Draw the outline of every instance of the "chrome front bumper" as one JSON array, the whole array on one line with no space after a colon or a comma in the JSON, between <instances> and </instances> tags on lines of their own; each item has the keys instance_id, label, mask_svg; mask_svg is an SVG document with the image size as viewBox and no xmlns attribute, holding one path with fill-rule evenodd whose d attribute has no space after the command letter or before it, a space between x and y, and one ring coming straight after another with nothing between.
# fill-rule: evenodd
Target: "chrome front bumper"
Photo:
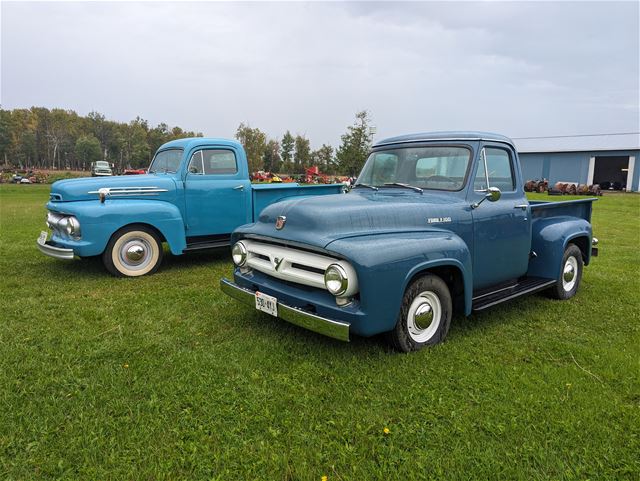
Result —
<instances>
[{"instance_id":1,"label":"chrome front bumper","mask_svg":"<svg viewBox=\"0 0 640 481\"><path fill-rule=\"evenodd\" d=\"M282 303L278 300L278 317L286 321L317 333L343 341L349 341L349 332L350 324L345 322L330 319L321 317L314 314ZM220 280L221 290L226 294L242 302L255 308L255 291L250 290L239 286L224 278Z\"/></svg>"},{"instance_id":2,"label":"chrome front bumper","mask_svg":"<svg viewBox=\"0 0 640 481\"><path fill-rule=\"evenodd\" d=\"M57 247L49 243L48 241L44 242L39 239L37 241L37 245L40 251L45 255L59 259L68 260L72 260L74 257L74 253L72 249L64 248Z\"/></svg>"}]
</instances>

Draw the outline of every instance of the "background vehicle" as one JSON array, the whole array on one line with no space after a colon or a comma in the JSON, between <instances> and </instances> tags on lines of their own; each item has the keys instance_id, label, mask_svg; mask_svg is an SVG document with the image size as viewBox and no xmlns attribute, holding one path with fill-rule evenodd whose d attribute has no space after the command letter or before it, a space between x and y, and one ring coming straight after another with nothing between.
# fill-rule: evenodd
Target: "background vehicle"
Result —
<instances>
[{"instance_id":1,"label":"background vehicle","mask_svg":"<svg viewBox=\"0 0 640 481\"><path fill-rule=\"evenodd\" d=\"M106 161L97 161L91 163L91 175L95 177L96 176L113 176L113 164Z\"/></svg>"},{"instance_id":2,"label":"background vehicle","mask_svg":"<svg viewBox=\"0 0 640 481\"><path fill-rule=\"evenodd\" d=\"M558 202L529 202L525 196L518 155L511 140L501 135L473 132L446 132L403 136L384 140L375 145L352 191L348 195L273 204L263 211L258 222L239 228L233 235L234 282L223 279L220 287L231 296L275 316L338 339L348 340L351 333L365 337L386 332L397 349L407 352L442 341L447 334L454 310L468 315L514 298L544 290L557 299L567 299L577 293L584 265L590 264L593 242L590 220L593 199Z\"/></svg>"},{"instance_id":3,"label":"background vehicle","mask_svg":"<svg viewBox=\"0 0 640 481\"><path fill-rule=\"evenodd\" d=\"M154 158L146 175L77 179L58 181L52 185L46 225L54 232L48 241L48 232L41 232L37 245L44 254L61 259L102 255L105 267L116 276L138 276L154 272L160 265L163 254L162 242L166 242L174 256L191 251L229 245L231 232L240 225L256 220L260 212L268 205L288 197L313 196L342 192L342 185L302 186L295 184L274 184L254 185L250 183L245 151L238 142L224 139L190 138L172 141L160 147Z\"/></svg>"}]
</instances>

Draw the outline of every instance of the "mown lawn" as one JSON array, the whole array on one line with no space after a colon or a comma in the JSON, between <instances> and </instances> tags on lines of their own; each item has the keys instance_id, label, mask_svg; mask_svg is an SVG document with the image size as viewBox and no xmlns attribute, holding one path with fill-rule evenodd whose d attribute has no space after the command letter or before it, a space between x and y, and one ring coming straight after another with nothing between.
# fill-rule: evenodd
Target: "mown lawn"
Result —
<instances>
[{"instance_id":1,"label":"mown lawn","mask_svg":"<svg viewBox=\"0 0 640 481\"><path fill-rule=\"evenodd\" d=\"M39 254L34 242L43 225L49 186L0 186L0 479L124 479L291 480L446 479L640 479L640 195L607 195L595 204L594 223L602 254L587 268L578 296L564 303L537 296L523 299L468 318L455 318L447 342L435 348L408 355L392 353L381 339L358 339L345 344L310 333L237 304L219 292L218 278L231 275L232 267L227 251L168 258L158 274L140 279L115 279L104 273L99 259L64 263Z\"/></svg>"}]
</instances>

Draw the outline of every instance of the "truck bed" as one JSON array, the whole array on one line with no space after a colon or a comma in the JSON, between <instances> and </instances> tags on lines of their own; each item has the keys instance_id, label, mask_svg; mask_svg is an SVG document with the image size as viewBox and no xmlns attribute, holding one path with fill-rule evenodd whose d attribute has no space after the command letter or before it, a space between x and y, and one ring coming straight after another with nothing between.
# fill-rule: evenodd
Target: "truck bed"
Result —
<instances>
[{"instance_id":1,"label":"truck bed","mask_svg":"<svg viewBox=\"0 0 640 481\"><path fill-rule=\"evenodd\" d=\"M560 216L571 216L581 218L589 222L591 221L592 205L594 201L599 200L596 198L586 198L582 199L563 201L539 201L533 200L529 201L531 208L532 218L540 218Z\"/></svg>"},{"instance_id":2,"label":"truck bed","mask_svg":"<svg viewBox=\"0 0 640 481\"><path fill-rule=\"evenodd\" d=\"M331 193L338 194L344 191L344 184L324 184L303 186L296 183L284 183L280 184L251 184L253 203L253 222L257 221L259 215L262 210L269 205L291 197L300 196L326 195Z\"/></svg>"}]
</instances>

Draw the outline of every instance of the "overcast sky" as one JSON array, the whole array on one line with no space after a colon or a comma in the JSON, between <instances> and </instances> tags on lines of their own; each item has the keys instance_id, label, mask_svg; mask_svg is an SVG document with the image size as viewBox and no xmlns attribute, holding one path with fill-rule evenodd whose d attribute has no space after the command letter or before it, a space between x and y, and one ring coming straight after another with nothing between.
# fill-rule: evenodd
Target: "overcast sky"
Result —
<instances>
[{"instance_id":1,"label":"overcast sky","mask_svg":"<svg viewBox=\"0 0 640 481\"><path fill-rule=\"evenodd\" d=\"M1 5L1 104L4 109L38 106L70 108L83 115L95 109L113 120L128 121L138 115L154 125L161 122L203 132L207 136L232 137L240 121L261 129L278 138L287 130L307 135L315 148L324 142L336 145L357 110L368 109L378 130L377 137L431 130L489 130L515 137L529 136L639 131L639 3L589 2L361 3L15 3L3 1Z\"/></svg>"}]
</instances>

